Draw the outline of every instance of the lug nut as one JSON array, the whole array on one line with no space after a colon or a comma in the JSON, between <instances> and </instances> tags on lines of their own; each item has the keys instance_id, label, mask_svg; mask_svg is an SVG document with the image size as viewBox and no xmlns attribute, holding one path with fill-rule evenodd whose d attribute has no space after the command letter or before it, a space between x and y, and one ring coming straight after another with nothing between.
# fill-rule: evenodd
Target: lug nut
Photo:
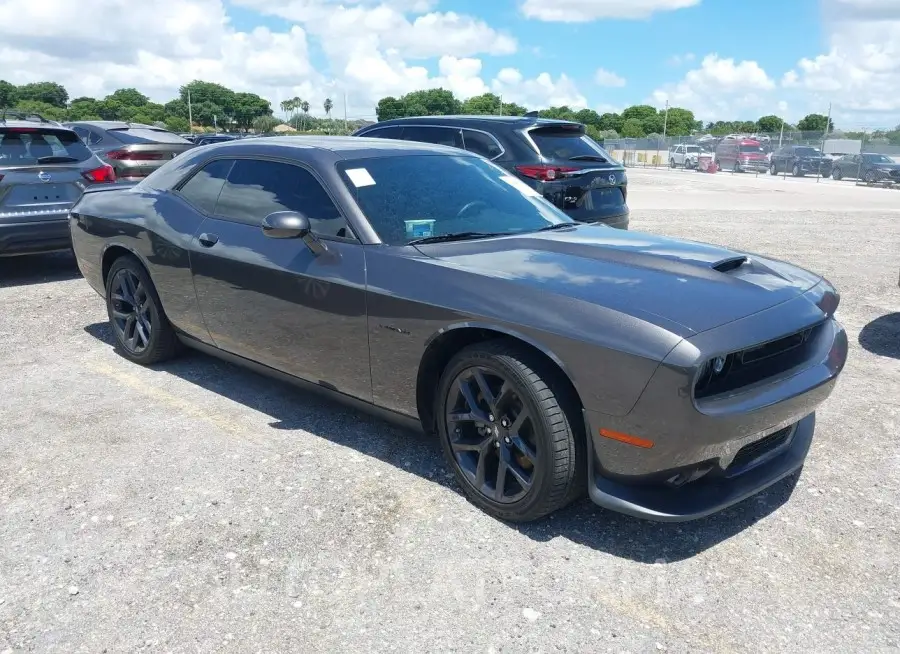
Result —
<instances>
[{"instance_id":1,"label":"lug nut","mask_svg":"<svg viewBox=\"0 0 900 654\"><path fill-rule=\"evenodd\" d=\"M495 448L499 448L500 444L499 445L499 441L495 441L494 444Z\"/></svg>"},{"instance_id":2,"label":"lug nut","mask_svg":"<svg viewBox=\"0 0 900 654\"><path fill-rule=\"evenodd\" d=\"M511 444L511 439L507 436L504 440L506 444Z\"/></svg>"},{"instance_id":3,"label":"lug nut","mask_svg":"<svg viewBox=\"0 0 900 654\"><path fill-rule=\"evenodd\" d=\"M495 418L492 414L490 414L488 415L488 419L490 422L494 422Z\"/></svg>"},{"instance_id":4,"label":"lug nut","mask_svg":"<svg viewBox=\"0 0 900 654\"><path fill-rule=\"evenodd\" d=\"M505 418L504 417L501 421L501 426L505 428L508 428L510 424L509 420Z\"/></svg>"}]
</instances>

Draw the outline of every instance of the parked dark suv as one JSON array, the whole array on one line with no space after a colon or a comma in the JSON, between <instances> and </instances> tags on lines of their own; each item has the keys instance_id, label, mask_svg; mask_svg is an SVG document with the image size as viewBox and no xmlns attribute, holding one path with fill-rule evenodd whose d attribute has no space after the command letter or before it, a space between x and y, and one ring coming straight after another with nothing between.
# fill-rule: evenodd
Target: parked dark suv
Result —
<instances>
[{"instance_id":1,"label":"parked dark suv","mask_svg":"<svg viewBox=\"0 0 900 654\"><path fill-rule=\"evenodd\" d=\"M794 176L803 176L807 174L815 174L829 177L831 173L831 162L826 159L818 148L802 145L788 145L777 149L773 153L770 160L770 173L774 175L788 171Z\"/></svg>"},{"instance_id":2,"label":"parked dark suv","mask_svg":"<svg viewBox=\"0 0 900 654\"><path fill-rule=\"evenodd\" d=\"M81 196L85 188L95 184L116 182L113 168L102 161L85 146L75 132L38 115L0 110L0 257L65 250L72 246L67 217L70 208Z\"/></svg>"},{"instance_id":3,"label":"parked dark suv","mask_svg":"<svg viewBox=\"0 0 900 654\"><path fill-rule=\"evenodd\" d=\"M416 141L453 146L484 156L532 187L574 219L583 222L600 222L616 228L628 229L629 211L627 204L627 180L624 166L585 133L585 127L581 123L530 117L470 116L429 116L394 119L361 128L353 136L359 136Z\"/></svg>"}]
</instances>

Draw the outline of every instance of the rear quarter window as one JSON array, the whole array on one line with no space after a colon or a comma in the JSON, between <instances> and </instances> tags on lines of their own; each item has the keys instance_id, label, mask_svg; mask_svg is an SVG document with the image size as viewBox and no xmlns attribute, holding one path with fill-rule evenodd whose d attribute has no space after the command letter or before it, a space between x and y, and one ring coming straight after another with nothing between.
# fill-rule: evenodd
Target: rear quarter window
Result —
<instances>
[{"instance_id":1,"label":"rear quarter window","mask_svg":"<svg viewBox=\"0 0 900 654\"><path fill-rule=\"evenodd\" d=\"M108 130L108 133L121 142L128 144L155 143L169 143L188 144L191 142L174 133L164 130L158 130L147 128L130 128L122 129Z\"/></svg>"},{"instance_id":2,"label":"rear quarter window","mask_svg":"<svg viewBox=\"0 0 900 654\"><path fill-rule=\"evenodd\" d=\"M0 128L0 165L28 165L42 163L84 162L94 156L74 131L68 130L37 128Z\"/></svg>"}]
</instances>

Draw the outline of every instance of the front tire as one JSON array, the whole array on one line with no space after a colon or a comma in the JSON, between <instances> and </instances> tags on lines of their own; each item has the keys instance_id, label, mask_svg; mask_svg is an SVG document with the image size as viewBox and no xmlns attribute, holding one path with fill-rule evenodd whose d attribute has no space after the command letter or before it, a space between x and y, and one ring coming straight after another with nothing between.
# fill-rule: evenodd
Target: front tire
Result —
<instances>
[{"instance_id":1,"label":"front tire","mask_svg":"<svg viewBox=\"0 0 900 654\"><path fill-rule=\"evenodd\" d=\"M444 455L469 500L487 513L499 519L516 522L533 521L556 511L584 493L587 483L584 439L578 428L577 402L569 389L540 357L516 344L501 339L473 345L462 350L449 362L440 379L435 408L436 421Z\"/></svg>"},{"instance_id":2,"label":"front tire","mask_svg":"<svg viewBox=\"0 0 900 654\"><path fill-rule=\"evenodd\" d=\"M774 163L770 163L770 168L769 170L770 174L774 176L778 174L777 165L773 162Z\"/></svg>"},{"instance_id":3,"label":"front tire","mask_svg":"<svg viewBox=\"0 0 900 654\"><path fill-rule=\"evenodd\" d=\"M834 168L832 171L832 178L835 180L840 181L842 178L842 173L840 168Z\"/></svg>"},{"instance_id":4,"label":"front tire","mask_svg":"<svg viewBox=\"0 0 900 654\"><path fill-rule=\"evenodd\" d=\"M135 257L127 255L115 260L110 268L106 285L106 300L109 319L117 350L128 360L143 365L151 365L172 358L178 351L178 340L174 330L163 310L158 294L146 270Z\"/></svg>"},{"instance_id":5,"label":"front tire","mask_svg":"<svg viewBox=\"0 0 900 654\"><path fill-rule=\"evenodd\" d=\"M800 164L794 164L792 170L792 175L796 177L798 177L802 176L802 171L799 165Z\"/></svg>"}]
</instances>

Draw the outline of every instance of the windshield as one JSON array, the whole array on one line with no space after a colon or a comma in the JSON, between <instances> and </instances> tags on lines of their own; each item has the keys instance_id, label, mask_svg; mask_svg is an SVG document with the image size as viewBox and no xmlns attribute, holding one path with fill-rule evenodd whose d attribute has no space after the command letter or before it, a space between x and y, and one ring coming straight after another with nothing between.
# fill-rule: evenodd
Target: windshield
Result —
<instances>
[{"instance_id":1,"label":"windshield","mask_svg":"<svg viewBox=\"0 0 900 654\"><path fill-rule=\"evenodd\" d=\"M567 161L575 157L612 162L612 157L601 145L585 134L580 124L541 127L529 130L528 134L538 148L542 156L548 159L558 161Z\"/></svg>"},{"instance_id":2,"label":"windshield","mask_svg":"<svg viewBox=\"0 0 900 654\"><path fill-rule=\"evenodd\" d=\"M821 156L821 152L817 148L807 147L795 147L795 154L800 156L815 157Z\"/></svg>"},{"instance_id":3,"label":"windshield","mask_svg":"<svg viewBox=\"0 0 900 654\"><path fill-rule=\"evenodd\" d=\"M74 132L69 130L41 128L0 128L0 165L34 165L40 163L53 163L55 158L59 158L56 163L88 161L92 154Z\"/></svg>"},{"instance_id":4,"label":"windshield","mask_svg":"<svg viewBox=\"0 0 900 654\"><path fill-rule=\"evenodd\" d=\"M875 163L894 164L895 162L890 158L884 155L876 154L871 155L864 155L865 160L871 163Z\"/></svg>"},{"instance_id":5,"label":"windshield","mask_svg":"<svg viewBox=\"0 0 900 654\"><path fill-rule=\"evenodd\" d=\"M479 232L493 234L509 234L532 231L555 224L574 222L569 217L520 180L494 164L478 157L447 155L402 155L359 160L339 164L338 169L361 209L382 241L391 245L405 245L413 240L463 232Z\"/></svg>"}]
</instances>

